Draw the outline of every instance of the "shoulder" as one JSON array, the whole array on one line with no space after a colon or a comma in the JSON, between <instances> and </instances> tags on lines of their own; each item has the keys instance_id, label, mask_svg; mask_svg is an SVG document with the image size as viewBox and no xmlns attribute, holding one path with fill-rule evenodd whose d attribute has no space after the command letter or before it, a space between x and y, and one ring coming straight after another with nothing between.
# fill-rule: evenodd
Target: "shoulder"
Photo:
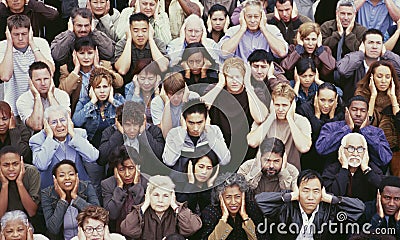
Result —
<instances>
[{"instance_id":1,"label":"shoulder","mask_svg":"<svg viewBox=\"0 0 400 240\"><path fill-rule=\"evenodd\" d=\"M45 131L43 130L41 130L41 131L35 134L31 137L29 141L31 142L40 143L40 142L44 142L44 141L46 137Z\"/></svg>"},{"instance_id":2,"label":"shoulder","mask_svg":"<svg viewBox=\"0 0 400 240\"><path fill-rule=\"evenodd\" d=\"M31 176L32 178L32 174L33 175L39 174L39 173L38 169L34 166L29 164L24 164L25 170L25 174L28 174L30 178Z\"/></svg>"},{"instance_id":3,"label":"shoulder","mask_svg":"<svg viewBox=\"0 0 400 240\"><path fill-rule=\"evenodd\" d=\"M82 137L86 137L87 135L87 133L85 129L79 128L74 128L75 135L76 134L77 134L81 136Z\"/></svg>"},{"instance_id":4,"label":"shoulder","mask_svg":"<svg viewBox=\"0 0 400 240\"><path fill-rule=\"evenodd\" d=\"M106 188L108 187L112 187L112 188L116 186L116 180L114 176L111 176L101 181L101 186Z\"/></svg>"},{"instance_id":5,"label":"shoulder","mask_svg":"<svg viewBox=\"0 0 400 240\"><path fill-rule=\"evenodd\" d=\"M299 173L298 169L292 164L291 163L287 163L287 167L286 168L291 175L298 175Z\"/></svg>"},{"instance_id":6,"label":"shoulder","mask_svg":"<svg viewBox=\"0 0 400 240\"><path fill-rule=\"evenodd\" d=\"M200 95L196 92L190 91L189 94L189 99L191 99L200 98Z\"/></svg>"}]
</instances>

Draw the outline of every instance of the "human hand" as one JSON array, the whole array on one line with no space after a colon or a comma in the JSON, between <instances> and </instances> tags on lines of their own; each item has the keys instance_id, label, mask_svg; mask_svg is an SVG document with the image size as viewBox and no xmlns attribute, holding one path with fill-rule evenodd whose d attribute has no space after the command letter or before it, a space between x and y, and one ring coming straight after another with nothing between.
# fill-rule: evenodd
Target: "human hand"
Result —
<instances>
[{"instance_id":1,"label":"human hand","mask_svg":"<svg viewBox=\"0 0 400 240\"><path fill-rule=\"evenodd\" d=\"M10 115L9 130L12 129L16 128L16 121L14 115L15 114L11 111Z\"/></svg>"},{"instance_id":2,"label":"human hand","mask_svg":"<svg viewBox=\"0 0 400 240\"><path fill-rule=\"evenodd\" d=\"M293 1L293 5L292 10L291 19L295 19L298 15L298 10L297 5L295 1Z\"/></svg>"},{"instance_id":3,"label":"human hand","mask_svg":"<svg viewBox=\"0 0 400 240\"><path fill-rule=\"evenodd\" d=\"M247 24L244 16L246 11L245 12L245 8L243 8L240 13L239 18L240 29L243 31L246 31L247 29Z\"/></svg>"},{"instance_id":4,"label":"human hand","mask_svg":"<svg viewBox=\"0 0 400 240\"><path fill-rule=\"evenodd\" d=\"M136 164L135 169L135 175L133 183L136 184L138 184L140 181L141 172L140 171L140 165Z\"/></svg>"},{"instance_id":5,"label":"human hand","mask_svg":"<svg viewBox=\"0 0 400 240\"><path fill-rule=\"evenodd\" d=\"M241 217L242 217L243 220L248 218L248 215L246 211L245 196L245 192L242 192L241 195L241 203L240 212L239 212Z\"/></svg>"},{"instance_id":6,"label":"human hand","mask_svg":"<svg viewBox=\"0 0 400 240\"><path fill-rule=\"evenodd\" d=\"M273 100L271 98L270 110L269 108L270 112L269 110L270 113L267 118L271 118L272 121L276 120L276 116L275 107Z\"/></svg>"},{"instance_id":7,"label":"human hand","mask_svg":"<svg viewBox=\"0 0 400 240\"><path fill-rule=\"evenodd\" d=\"M377 191L376 202L376 211L380 218L384 218L384 212L381 200L381 196L379 188Z\"/></svg>"},{"instance_id":8,"label":"human hand","mask_svg":"<svg viewBox=\"0 0 400 240\"><path fill-rule=\"evenodd\" d=\"M336 22L337 30L340 36L342 36L344 32L344 30L339 17L339 13L337 12L336 12Z\"/></svg>"},{"instance_id":9,"label":"human hand","mask_svg":"<svg viewBox=\"0 0 400 240\"><path fill-rule=\"evenodd\" d=\"M346 30L346 35L349 35L352 31L354 27L355 23L356 14L354 14L352 19L349 25Z\"/></svg>"},{"instance_id":10,"label":"human hand","mask_svg":"<svg viewBox=\"0 0 400 240\"><path fill-rule=\"evenodd\" d=\"M326 191L325 187L322 187L322 197L321 201L328 203L331 203L332 201L332 195L326 193Z\"/></svg>"},{"instance_id":11,"label":"human hand","mask_svg":"<svg viewBox=\"0 0 400 240\"><path fill-rule=\"evenodd\" d=\"M117 183L117 187L121 188L122 189L124 185L124 183L120 175L119 174L117 167L114 167L114 178L115 178Z\"/></svg>"},{"instance_id":12,"label":"human hand","mask_svg":"<svg viewBox=\"0 0 400 240\"><path fill-rule=\"evenodd\" d=\"M222 215L221 220L222 220L226 223L229 216L229 212L225 204L224 200L222 196L222 194L220 194L219 197L220 203L220 207L222 211Z\"/></svg>"},{"instance_id":13,"label":"human hand","mask_svg":"<svg viewBox=\"0 0 400 240\"><path fill-rule=\"evenodd\" d=\"M33 30L31 25L30 24L29 33L29 46L30 44L32 51L34 48L35 47L31 47L36 43L34 43L33 34Z\"/></svg>"},{"instance_id":14,"label":"human hand","mask_svg":"<svg viewBox=\"0 0 400 240\"><path fill-rule=\"evenodd\" d=\"M121 124L118 120L119 119L115 118L115 125L118 131L122 134L124 134L123 126Z\"/></svg>"},{"instance_id":15,"label":"human hand","mask_svg":"<svg viewBox=\"0 0 400 240\"><path fill-rule=\"evenodd\" d=\"M363 122L360 127L360 129L361 129L369 125L369 117L368 116L366 117L365 118Z\"/></svg>"},{"instance_id":16,"label":"human hand","mask_svg":"<svg viewBox=\"0 0 400 240\"><path fill-rule=\"evenodd\" d=\"M285 169L286 169L287 165L287 155L285 152L282 158L282 170Z\"/></svg>"},{"instance_id":17,"label":"human hand","mask_svg":"<svg viewBox=\"0 0 400 240\"><path fill-rule=\"evenodd\" d=\"M143 214L144 214L147 209L150 205L150 193L148 192L146 192L145 196L145 200L142 206L141 205L141 210Z\"/></svg>"},{"instance_id":18,"label":"human hand","mask_svg":"<svg viewBox=\"0 0 400 240\"><path fill-rule=\"evenodd\" d=\"M344 148L342 145L340 145L338 153L338 159L341 164L342 168L348 169L348 160L346 156L345 157Z\"/></svg>"},{"instance_id":19,"label":"human hand","mask_svg":"<svg viewBox=\"0 0 400 240\"><path fill-rule=\"evenodd\" d=\"M184 94L183 92L182 102L185 103L189 100L189 97L190 91L186 83L185 82Z\"/></svg>"},{"instance_id":20,"label":"human hand","mask_svg":"<svg viewBox=\"0 0 400 240\"><path fill-rule=\"evenodd\" d=\"M125 30L125 36L127 41L131 39L132 39L131 32L130 28L127 28L126 32Z\"/></svg>"},{"instance_id":21,"label":"human hand","mask_svg":"<svg viewBox=\"0 0 400 240\"><path fill-rule=\"evenodd\" d=\"M298 201L299 199L299 190L297 185L294 185L294 186L291 193L291 201Z\"/></svg>"},{"instance_id":22,"label":"human hand","mask_svg":"<svg viewBox=\"0 0 400 240\"><path fill-rule=\"evenodd\" d=\"M113 240L113 239L110 234L109 227L108 225L105 225L104 234L104 240Z\"/></svg>"},{"instance_id":23,"label":"human hand","mask_svg":"<svg viewBox=\"0 0 400 240\"><path fill-rule=\"evenodd\" d=\"M57 193L61 200L66 200L66 194L64 190L62 189L61 188L58 183L54 175L53 176L53 182L56 193Z\"/></svg>"},{"instance_id":24,"label":"human hand","mask_svg":"<svg viewBox=\"0 0 400 240\"><path fill-rule=\"evenodd\" d=\"M35 98L40 98L40 94L39 92L34 85L32 80L29 80L29 87L32 93Z\"/></svg>"},{"instance_id":25,"label":"human hand","mask_svg":"<svg viewBox=\"0 0 400 240\"><path fill-rule=\"evenodd\" d=\"M185 72L185 78L189 79L190 77L190 68L187 63L187 61L183 61L181 64L181 65Z\"/></svg>"},{"instance_id":26,"label":"human hand","mask_svg":"<svg viewBox=\"0 0 400 240\"><path fill-rule=\"evenodd\" d=\"M0 179L2 186L8 185L9 181L4 175L1 169L0 171Z\"/></svg>"},{"instance_id":27,"label":"human hand","mask_svg":"<svg viewBox=\"0 0 400 240\"><path fill-rule=\"evenodd\" d=\"M45 131L47 137L51 139L53 138L53 131L50 126L47 120L48 119L43 119L43 126L45 127L43 127Z\"/></svg>"},{"instance_id":28,"label":"human hand","mask_svg":"<svg viewBox=\"0 0 400 240\"><path fill-rule=\"evenodd\" d=\"M114 89L112 85L110 87L109 97L108 98L108 102L111 104L113 104L114 100Z\"/></svg>"},{"instance_id":29,"label":"human hand","mask_svg":"<svg viewBox=\"0 0 400 240\"><path fill-rule=\"evenodd\" d=\"M207 78L207 70L212 66L211 62L207 59L205 58L203 67L201 69L201 78Z\"/></svg>"},{"instance_id":30,"label":"human hand","mask_svg":"<svg viewBox=\"0 0 400 240\"><path fill-rule=\"evenodd\" d=\"M382 43L381 57L385 54L387 50L386 49L385 45L383 44Z\"/></svg>"},{"instance_id":31,"label":"human hand","mask_svg":"<svg viewBox=\"0 0 400 240\"><path fill-rule=\"evenodd\" d=\"M351 131L354 129L354 123L352 118L347 107L345 109L345 121L346 123L349 127Z\"/></svg>"},{"instance_id":32,"label":"human hand","mask_svg":"<svg viewBox=\"0 0 400 240\"><path fill-rule=\"evenodd\" d=\"M80 63L78 59L76 51L74 50L72 54L73 62L74 66L78 73L79 73L80 69Z\"/></svg>"},{"instance_id":33,"label":"human hand","mask_svg":"<svg viewBox=\"0 0 400 240\"><path fill-rule=\"evenodd\" d=\"M187 171L188 177L188 182L192 184L196 183L195 182L195 177L193 171L193 164L191 160L188 163Z\"/></svg>"},{"instance_id":34,"label":"human hand","mask_svg":"<svg viewBox=\"0 0 400 240\"><path fill-rule=\"evenodd\" d=\"M94 67L100 67L100 61L99 54L97 46L95 48L94 62L93 63Z\"/></svg>"},{"instance_id":35,"label":"human hand","mask_svg":"<svg viewBox=\"0 0 400 240\"><path fill-rule=\"evenodd\" d=\"M261 10L261 17L260 24L259 26L261 30L266 30L267 22L267 18L264 10L262 8Z\"/></svg>"},{"instance_id":36,"label":"human hand","mask_svg":"<svg viewBox=\"0 0 400 240\"><path fill-rule=\"evenodd\" d=\"M163 84L159 95L163 101L165 105L169 100L169 99L166 93Z\"/></svg>"},{"instance_id":37,"label":"human hand","mask_svg":"<svg viewBox=\"0 0 400 240\"><path fill-rule=\"evenodd\" d=\"M72 120L68 114L67 123L68 121L68 134L69 134L71 138L73 138L75 134L74 129L74 125Z\"/></svg>"},{"instance_id":38,"label":"human hand","mask_svg":"<svg viewBox=\"0 0 400 240\"><path fill-rule=\"evenodd\" d=\"M322 35L321 32L318 36L317 41L317 47L321 47L322 45Z\"/></svg>"},{"instance_id":39,"label":"human hand","mask_svg":"<svg viewBox=\"0 0 400 240\"><path fill-rule=\"evenodd\" d=\"M23 156L21 156L20 159L20 171L18 176L16 180L16 183L19 184L23 184L23 180L25 173L25 168L23 160Z\"/></svg>"},{"instance_id":40,"label":"human hand","mask_svg":"<svg viewBox=\"0 0 400 240\"><path fill-rule=\"evenodd\" d=\"M393 77L392 78L389 91L387 91L387 94L392 101L395 100L396 100L395 104L396 102L397 104L397 100L396 91L394 82Z\"/></svg>"},{"instance_id":41,"label":"human hand","mask_svg":"<svg viewBox=\"0 0 400 240\"><path fill-rule=\"evenodd\" d=\"M280 18L278 10L276 6L274 8L274 16L276 20L280 21Z\"/></svg>"},{"instance_id":42,"label":"human hand","mask_svg":"<svg viewBox=\"0 0 400 240\"><path fill-rule=\"evenodd\" d=\"M83 227L78 226L78 240L86 240L86 236L82 228Z\"/></svg>"},{"instance_id":43,"label":"human hand","mask_svg":"<svg viewBox=\"0 0 400 240\"><path fill-rule=\"evenodd\" d=\"M67 26L67 30L68 30L72 32L73 32L73 24L72 19L70 16Z\"/></svg>"},{"instance_id":44,"label":"human hand","mask_svg":"<svg viewBox=\"0 0 400 240\"><path fill-rule=\"evenodd\" d=\"M294 100L293 99L290 107L286 115L286 119L289 120L294 120L295 113L296 107L296 101Z\"/></svg>"},{"instance_id":45,"label":"human hand","mask_svg":"<svg viewBox=\"0 0 400 240\"><path fill-rule=\"evenodd\" d=\"M3 3L7 9L8 7L7 0L1 0L1 3Z\"/></svg>"},{"instance_id":46,"label":"human hand","mask_svg":"<svg viewBox=\"0 0 400 240\"><path fill-rule=\"evenodd\" d=\"M71 192L71 197L72 199L76 199L78 195L79 180L78 173L76 173L76 179L75 184Z\"/></svg>"},{"instance_id":47,"label":"human hand","mask_svg":"<svg viewBox=\"0 0 400 240\"><path fill-rule=\"evenodd\" d=\"M296 36L296 40L297 44L303 46L303 40L302 42L300 32L297 32Z\"/></svg>"},{"instance_id":48,"label":"human hand","mask_svg":"<svg viewBox=\"0 0 400 240\"><path fill-rule=\"evenodd\" d=\"M153 39L154 37L155 32L153 27L152 24L149 24L149 39Z\"/></svg>"},{"instance_id":49,"label":"human hand","mask_svg":"<svg viewBox=\"0 0 400 240\"><path fill-rule=\"evenodd\" d=\"M98 100L98 99L93 89L93 87L90 87L89 93L89 97L91 100L92 104L96 104Z\"/></svg>"},{"instance_id":50,"label":"human hand","mask_svg":"<svg viewBox=\"0 0 400 240\"><path fill-rule=\"evenodd\" d=\"M321 113L318 100L318 91L315 95L314 99L314 103L315 117L319 119L320 119Z\"/></svg>"},{"instance_id":51,"label":"human hand","mask_svg":"<svg viewBox=\"0 0 400 240\"><path fill-rule=\"evenodd\" d=\"M171 196L171 200L170 205L173 210L176 211L176 210L179 206L177 205L175 191L173 191Z\"/></svg>"},{"instance_id":52,"label":"human hand","mask_svg":"<svg viewBox=\"0 0 400 240\"><path fill-rule=\"evenodd\" d=\"M364 152L363 158L362 158L360 166L362 171L365 171L369 166L368 167L369 162L369 158L368 149L367 147Z\"/></svg>"},{"instance_id":53,"label":"human hand","mask_svg":"<svg viewBox=\"0 0 400 240\"><path fill-rule=\"evenodd\" d=\"M337 107L338 101L338 94L336 94L336 98L335 99L332 107L329 113L329 118L332 119L334 118L335 112Z\"/></svg>"},{"instance_id":54,"label":"human hand","mask_svg":"<svg viewBox=\"0 0 400 240\"><path fill-rule=\"evenodd\" d=\"M213 186L215 181L218 176L219 172L219 164L218 165L217 163L216 170L213 176L212 175L208 181L207 180L207 185L208 187L212 187Z\"/></svg>"},{"instance_id":55,"label":"human hand","mask_svg":"<svg viewBox=\"0 0 400 240\"><path fill-rule=\"evenodd\" d=\"M372 72L370 76L369 89L371 93L371 97L377 98L376 97L378 92L377 91L374 81L373 75Z\"/></svg>"},{"instance_id":56,"label":"human hand","mask_svg":"<svg viewBox=\"0 0 400 240\"><path fill-rule=\"evenodd\" d=\"M365 55L365 46L363 42L362 41L359 47L359 51L363 52Z\"/></svg>"},{"instance_id":57,"label":"human hand","mask_svg":"<svg viewBox=\"0 0 400 240\"><path fill-rule=\"evenodd\" d=\"M8 27L6 27L5 35L6 35L7 42L11 42L12 44L12 39L11 34Z\"/></svg>"},{"instance_id":58,"label":"human hand","mask_svg":"<svg viewBox=\"0 0 400 240\"><path fill-rule=\"evenodd\" d=\"M28 230L27 235L27 240L34 240L33 231L32 227L29 225L29 222L26 222L26 226Z\"/></svg>"}]
</instances>

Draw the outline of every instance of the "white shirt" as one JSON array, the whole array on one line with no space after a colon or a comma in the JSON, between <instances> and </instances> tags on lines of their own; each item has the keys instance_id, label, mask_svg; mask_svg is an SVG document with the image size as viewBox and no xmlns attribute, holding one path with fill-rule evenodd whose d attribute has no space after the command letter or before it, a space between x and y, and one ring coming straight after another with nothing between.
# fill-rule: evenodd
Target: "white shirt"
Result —
<instances>
[{"instance_id":1,"label":"white shirt","mask_svg":"<svg viewBox=\"0 0 400 240\"><path fill-rule=\"evenodd\" d=\"M315 215L318 211L319 209L319 205L317 205L316 209L312 212L311 216L309 219L307 213L304 211L299 202L300 212L301 210L302 221L303 223L298 236L296 239L297 240L313 240L313 234L317 231L316 228L316 227L313 222L314 220Z\"/></svg>"}]
</instances>

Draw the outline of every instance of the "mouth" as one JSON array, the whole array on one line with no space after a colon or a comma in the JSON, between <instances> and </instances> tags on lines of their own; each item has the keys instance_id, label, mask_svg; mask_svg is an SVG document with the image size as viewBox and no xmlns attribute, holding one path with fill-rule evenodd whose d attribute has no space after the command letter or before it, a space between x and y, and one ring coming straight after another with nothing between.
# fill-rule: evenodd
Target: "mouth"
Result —
<instances>
[{"instance_id":1,"label":"mouth","mask_svg":"<svg viewBox=\"0 0 400 240\"><path fill-rule=\"evenodd\" d=\"M229 209L233 212L237 211L239 208L238 206L229 206Z\"/></svg>"},{"instance_id":2,"label":"mouth","mask_svg":"<svg viewBox=\"0 0 400 240\"><path fill-rule=\"evenodd\" d=\"M12 173L8 174L9 179L10 178L12 178L16 177L17 174L15 173Z\"/></svg>"},{"instance_id":3,"label":"mouth","mask_svg":"<svg viewBox=\"0 0 400 240\"><path fill-rule=\"evenodd\" d=\"M72 182L64 182L64 184L67 188L68 187L72 186Z\"/></svg>"}]
</instances>

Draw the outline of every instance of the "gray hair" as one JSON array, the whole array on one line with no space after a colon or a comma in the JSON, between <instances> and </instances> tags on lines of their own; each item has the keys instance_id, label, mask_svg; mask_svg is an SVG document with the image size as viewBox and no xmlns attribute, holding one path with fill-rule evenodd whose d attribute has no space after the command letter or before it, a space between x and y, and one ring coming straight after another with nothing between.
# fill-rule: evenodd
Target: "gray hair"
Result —
<instances>
[{"instance_id":1,"label":"gray hair","mask_svg":"<svg viewBox=\"0 0 400 240\"><path fill-rule=\"evenodd\" d=\"M353 136L357 136L362 139L362 142L364 147L367 148L367 142L364 136L358 133L350 133L346 135L342 138L341 143L342 146L346 146L347 142L349 137Z\"/></svg>"},{"instance_id":2,"label":"gray hair","mask_svg":"<svg viewBox=\"0 0 400 240\"><path fill-rule=\"evenodd\" d=\"M13 221L19 220L25 223L26 224L30 223L29 222L27 215L22 211L20 210L13 210L15 211L10 211L5 213L1 219L1 226L2 230L5 228L8 222Z\"/></svg>"},{"instance_id":3,"label":"gray hair","mask_svg":"<svg viewBox=\"0 0 400 240\"><path fill-rule=\"evenodd\" d=\"M55 112L61 112L66 118L69 116L69 112L68 109L61 105L57 106L50 106L45 109L44 114L44 120L45 118L47 122L48 121L51 114Z\"/></svg>"},{"instance_id":4,"label":"gray hair","mask_svg":"<svg viewBox=\"0 0 400 240\"><path fill-rule=\"evenodd\" d=\"M206 38L207 38L207 34L206 29L204 22L202 18L195 14L191 14L185 19L180 31L180 37L186 38L185 37L185 31L187 26L189 22L197 20L199 23L202 29L202 35L201 39L203 43Z\"/></svg>"},{"instance_id":5,"label":"gray hair","mask_svg":"<svg viewBox=\"0 0 400 240\"><path fill-rule=\"evenodd\" d=\"M216 187L213 189L211 197L212 203L214 206L218 206L220 203L219 196L224 193L227 187L229 187L238 186L240 191L243 192L247 192L249 188L249 187L245 178L243 175L236 173L231 173L227 172L218 176L216 180Z\"/></svg>"},{"instance_id":6,"label":"gray hair","mask_svg":"<svg viewBox=\"0 0 400 240\"><path fill-rule=\"evenodd\" d=\"M166 176L156 175L149 178L148 181L146 192L146 194L151 194L156 188L160 188L164 190L173 192L175 188L175 184L173 182L170 177Z\"/></svg>"},{"instance_id":7,"label":"gray hair","mask_svg":"<svg viewBox=\"0 0 400 240\"><path fill-rule=\"evenodd\" d=\"M248 6L258 6L262 9L263 7L262 2L258 0L248 0L244 2L243 3L243 8L242 10Z\"/></svg>"},{"instance_id":8,"label":"gray hair","mask_svg":"<svg viewBox=\"0 0 400 240\"><path fill-rule=\"evenodd\" d=\"M336 11L338 11L340 6L352 7L355 13L357 11L354 1L355 0L339 0L336 7Z\"/></svg>"}]
</instances>

